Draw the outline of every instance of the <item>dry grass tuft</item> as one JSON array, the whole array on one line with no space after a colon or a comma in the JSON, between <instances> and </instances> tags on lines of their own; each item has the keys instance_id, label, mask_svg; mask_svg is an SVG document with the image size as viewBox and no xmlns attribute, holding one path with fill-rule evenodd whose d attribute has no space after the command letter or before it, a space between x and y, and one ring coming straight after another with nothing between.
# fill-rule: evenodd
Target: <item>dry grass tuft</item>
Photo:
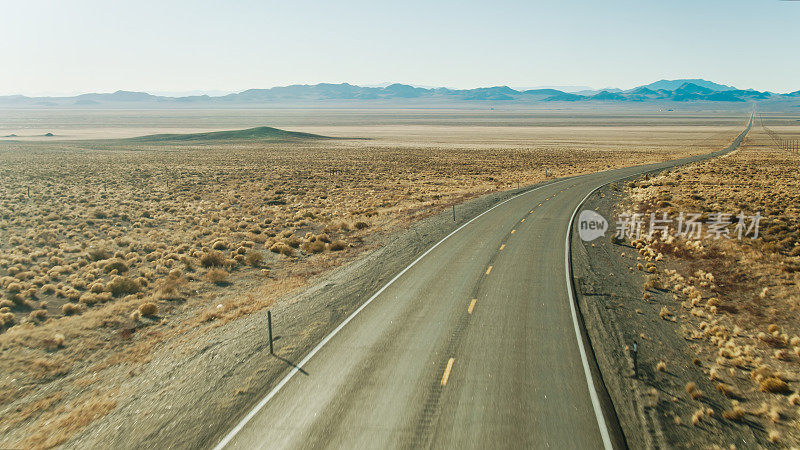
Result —
<instances>
[{"instance_id":1,"label":"dry grass tuft","mask_svg":"<svg viewBox=\"0 0 800 450\"><path fill-rule=\"evenodd\" d=\"M345 242L341 240L336 240L332 242L331 242L328 248L332 251L339 251L343 250L348 247L347 246L346 242Z\"/></svg>"},{"instance_id":2,"label":"dry grass tuft","mask_svg":"<svg viewBox=\"0 0 800 450\"><path fill-rule=\"evenodd\" d=\"M77 314L79 314L83 311L83 307L81 305L77 304L69 303L67 303L62 306L62 313L66 316Z\"/></svg>"},{"instance_id":3,"label":"dry grass tuft","mask_svg":"<svg viewBox=\"0 0 800 450\"><path fill-rule=\"evenodd\" d=\"M255 267L259 267L262 265L264 258L262 254L258 251L250 250L245 254L245 259L248 265Z\"/></svg>"},{"instance_id":4,"label":"dry grass tuft","mask_svg":"<svg viewBox=\"0 0 800 450\"><path fill-rule=\"evenodd\" d=\"M203 254L199 259L202 266L207 268L212 267L222 267L228 265L228 260L221 252L217 251L214 251Z\"/></svg>"},{"instance_id":5,"label":"dry grass tuft","mask_svg":"<svg viewBox=\"0 0 800 450\"><path fill-rule=\"evenodd\" d=\"M766 392L783 394L787 394L791 392L791 390L787 383L779 378L772 376L764 378L760 381L760 389L762 392Z\"/></svg>"},{"instance_id":6,"label":"dry grass tuft","mask_svg":"<svg viewBox=\"0 0 800 450\"><path fill-rule=\"evenodd\" d=\"M145 302L138 307L138 312L143 316L155 316L158 312L158 307L155 303L151 302Z\"/></svg>"},{"instance_id":7,"label":"dry grass tuft","mask_svg":"<svg viewBox=\"0 0 800 450\"><path fill-rule=\"evenodd\" d=\"M785 349L779 349L774 351L773 355L776 360L783 361L790 361L791 359L791 354Z\"/></svg>"},{"instance_id":8,"label":"dry grass tuft","mask_svg":"<svg viewBox=\"0 0 800 450\"><path fill-rule=\"evenodd\" d=\"M657 275L649 275L646 280L643 286L644 290L658 290L663 289L663 285L661 281Z\"/></svg>"},{"instance_id":9,"label":"dry grass tuft","mask_svg":"<svg viewBox=\"0 0 800 450\"><path fill-rule=\"evenodd\" d=\"M771 377L775 377L780 378L776 372L770 367L765 365L762 365L757 368L751 372L750 376L752 380L759 382L765 378Z\"/></svg>"},{"instance_id":10,"label":"dry grass tuft","mask_svg":"<svg viewBox=\"0 0 800 450\"><path fill-rule=\"evenodd\" d=\"M697 400L703 397L703 392L697 387L696 383L692 382L688 382L685 387L686 392L692 399Z\"/></svg>"},{"instance_id":11,"label":"dry grass tuft","mask_svg":"<svg viewBox=\"0 0 800 450\"><path fill-rule=\"evenodd\" d=\"M127 277L115 277L107 285L108 290L112 295L116 297L124 295L133 294L137 293L141 289L139 282Z\"/></svg>"},{"instance_id":12,"label":"dry grass tuft","mask_svg":"<svg viewBox=\"0 0 800 450\"><path fill-rule=\"evenodd\" d=\"M309 253L321 253L325 251L326 247L325 242L318 240L317 240L303 244L303 250Z\"/></svg>"},{"instance_id":13,"label":"dry grass tuft","mask_svg":"<svg viewBox=\"0 0 800 450\"><path fill-rule=\"evenodd\" d=\"M744 418L746 413L744 409L740 405L738 401L733 401L731 409L727 410L722 413L723 418L733 421L740 421Z\"/></svg>"},{"instance_id":14,"label":"dry grass tuft","mask_svg":"<svg viewBox=\"0 0 800 450\"><path fill-rule=\"evenodd\" d=\"M183 298L182 287L186 286L187 280L181 276L173 276L171 275L157 283L155 290L155 297L162 300L179 300Z\"/></svg>"},{"instance_id":15,"label":"dry grass tuft","mask_svg":"<svg viewBox=\"0 0 800 450\"><path fill-rule=\"evenodd\" d=\"M111 257L111 255L106 249L102 248L90 248L87 254L90 260L95 261L99 261L104 260Z\"/></svg>"},{"instance_id":16,"label":"dry grass tuft","mask_svg":"<svg viewBox=\"0 0 800 450\"><path fill-rule=\"evenodd\" d=\"M727 397L737 399L742 397L741 394L735 386L728 384L720 382L721 383L717 383L716 388L717 390Z\"/></svg>"},{"instance_id":17,"label":"dry grass tuft","mask_svg":"<svg viewBox=\"0 0 800 450\"><path fill-rule=\"evenodd\" d=\"M696 426L700 424L705 415L705 408L700 408L694 412L691 418L691 421L692 425Z\"/></svg>"},{"instance_id":18,"label":"dry grass tuft","mask_svg":"<svg viewBox=\"0 0 800 450\"><path fill-rule=\"evenodd\" d=\"M45 310L39 309L41 310L37 310L31 311L31 312L28 317L30 321L38 322L39 321L44 321L47 317L47 311Z\"/></svg>"},{"instance_id":19,"label":"dry grass tuft","mask_svg":"<svg viewBox=\"0 0 800 450\"><path fill-rule=\"evenodd\" d=\"M228 272L224 270L220 269L213 269L208 272L205 277L208 282L218 285L224 285L228 284Z\"/></svg>"},{"instance_id":20,"label":"dry grass tuft","mask_svg":"<svg viewBox=\"0 0 800 450\"><path fill-rule=\"evenodd\" d=\"M274 253L278 253L288 257L294 256L295 253L293 248L285 243L281 242L277 242L272 245L269 250Z\"/></svg>"},{"instance_id":21,"label":"dry grass tuft","mask_svg":"<svg viewBox=\"0 0 800 450\"><path fill-rule=\"evenodd\" d=\"M120 273L128 272L129 268L125 261L120 259L116 259L108 262L102 269L107 273L111 273L112 271L116 271L116 273Z\"/></svg>"}]
</instances>

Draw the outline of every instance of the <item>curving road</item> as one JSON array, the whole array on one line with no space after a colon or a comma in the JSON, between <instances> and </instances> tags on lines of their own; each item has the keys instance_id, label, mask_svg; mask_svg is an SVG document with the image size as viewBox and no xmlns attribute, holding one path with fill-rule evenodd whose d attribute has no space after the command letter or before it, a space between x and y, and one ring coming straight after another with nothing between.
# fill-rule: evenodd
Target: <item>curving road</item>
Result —
<instances>
[{"instance_id":1,"label":"curving road","mask_svg":"<svg viewBox=\"0 0 800 450\"><path fill-rule=\"evenodd\" d=\"M600 185L644 172L716 156L734 147L710 155L592 174L557 181L520 194L478 216L435 245L366 302L327 337L221 440L217 448L519 448L608 448L625 446L593 365L592 353L581 332L569 284L567 245L568 227L581 201Z\"/></svg>"}]
</instances>

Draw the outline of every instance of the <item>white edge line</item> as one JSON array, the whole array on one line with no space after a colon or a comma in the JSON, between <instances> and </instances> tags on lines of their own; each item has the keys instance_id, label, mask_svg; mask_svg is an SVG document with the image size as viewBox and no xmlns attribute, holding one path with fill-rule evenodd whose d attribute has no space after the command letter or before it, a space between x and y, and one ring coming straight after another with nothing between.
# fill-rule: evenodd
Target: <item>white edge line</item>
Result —
<instances>
[{"instance_id":1,"label":"white edge line","mask_svg":"<svg viewBox=\"0 0 800 450\"><path fill-rule=\"evenodd\" d=\"M529 193L570 180L574 180L577 177L571 177L533 188L524 192L515 195L493 206L460 226L436 243L402 270L354 311L321 341L261 400L212 450L222 450L244 427L316 353L359 313L386 289L423 258L446 240L471 223L494 209L512 200ZM585 357L582 352L585 367L587 367Z\"/></svg>"},{"instance_id":2,"label":"white edge line","mask_svg":"<svg viewBox=\"0 0 800 450\"><path fill-rule=\"evenodd\" d=\"M605 449L608 450L613 450L607 425L600 404L599 397L596 391L581 333L576 310L575 301L572 291L572 273L570 261L570 238L572 230L572 225L578 211L586 200L603 185L601 185L589 192L578 204L572 214L567 227L567 233L565 241L565 266L567 289L575 333L579 348L585 376L589 390L591 400Z\"/></svg>"}]
</instances>

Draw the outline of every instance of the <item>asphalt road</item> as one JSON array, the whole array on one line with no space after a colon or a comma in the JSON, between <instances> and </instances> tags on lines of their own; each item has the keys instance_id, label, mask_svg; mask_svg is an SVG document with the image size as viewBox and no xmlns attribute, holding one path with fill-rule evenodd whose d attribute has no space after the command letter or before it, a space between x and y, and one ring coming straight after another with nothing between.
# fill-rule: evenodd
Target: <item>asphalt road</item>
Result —
<instances>
[{"instance_id":1,"label":"asphalt road","mask_svg":"<svg viewBox=\"0 0 800 450\"><path fill-rule=\"evenodd\" d=\"M666 163L615 170L566 179L521 194L478 216L436 245L369 300L316 348L218 444L227 448L561 448L605 448L624 446L609 405L604 405L598 377L591 374L591 351L576 335L578 328L565 263L567 229L575 209L599 185L644 172L699 159L692 158Z\"/></svg>"}]
</instances>

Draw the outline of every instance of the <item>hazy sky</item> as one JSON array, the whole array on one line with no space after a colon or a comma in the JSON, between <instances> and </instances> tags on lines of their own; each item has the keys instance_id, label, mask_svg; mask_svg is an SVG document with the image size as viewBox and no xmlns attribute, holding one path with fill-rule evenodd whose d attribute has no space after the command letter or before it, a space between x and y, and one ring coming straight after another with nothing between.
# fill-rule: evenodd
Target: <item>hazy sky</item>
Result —
<instances>
[{"instance_id":1,"label":"hazy sky","mask_svg":"<svg viewBox=\"0 0 800 450\"><path fill-rule=\"evenodd\" d=\"M127 2L108 0L35 1L0 0L0 94L65 94L135 90L154 92L233 91L299 83L344 82L367 84L390 82L463 88L497 85L524 87L544 85L573 85L629 88L663 78L704 78L738 87L786 92L800 89L800 1L761 0L579 1L415 1L345 0L318 2L297 0L263 1L140 0Z\"/></svg>"}]
</instances>

